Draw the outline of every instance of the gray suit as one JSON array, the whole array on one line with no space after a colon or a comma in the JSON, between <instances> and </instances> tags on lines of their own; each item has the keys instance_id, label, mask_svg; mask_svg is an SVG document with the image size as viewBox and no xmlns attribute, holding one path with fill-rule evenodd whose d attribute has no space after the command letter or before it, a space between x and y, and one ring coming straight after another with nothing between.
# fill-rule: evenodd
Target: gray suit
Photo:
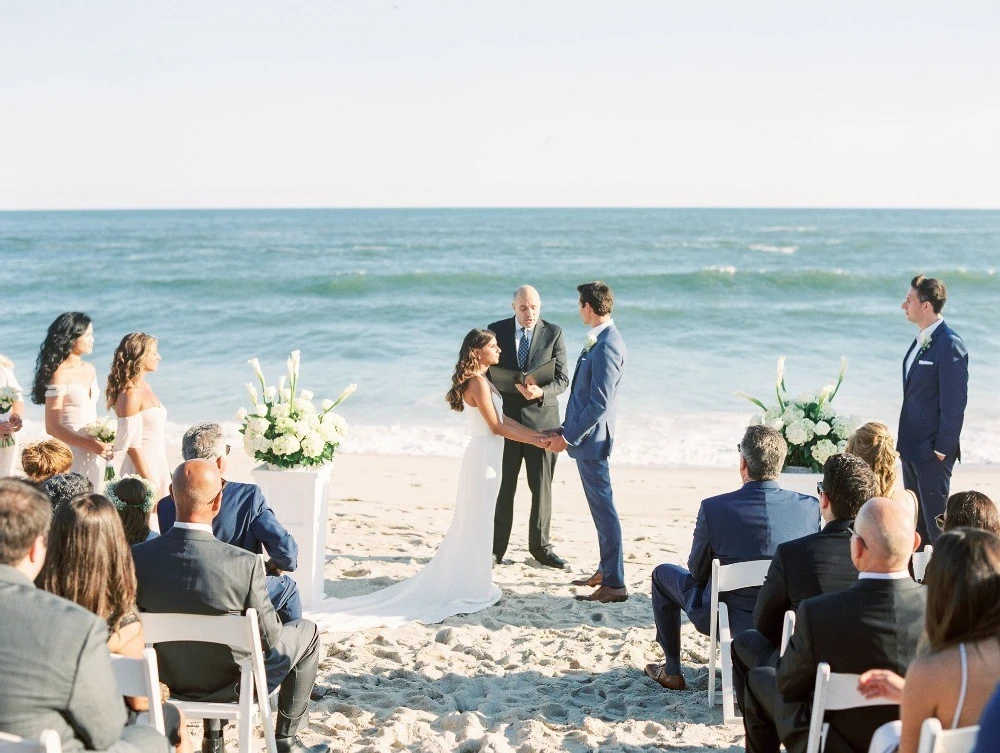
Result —
<instances>
[{"instance_id":1,"label":"gray suit","mask_svg":"<svg viewBox=\"0 0 1000 753\"><path fill-rule=\"evenodd\" d=\"M21 572L7 565L0 566L0 731L35 740L44 729L52 729L60 735L63 751L110 750L120 753L168 753L168 740L150 727L125 727L127 711L113 675L107 643L108 628L100 618L72 602L39 589Z\"/></svg>"},{"instance_id":2,"label":"gray suit","mask_svg":"<svg viewBox=\"0 0 1000 753\"><path fill-rule=\"evenodd\" d=\"M133 549L138 585L137 602L141 611L159 613L171 612L208 615L243 614L251 607L258 611L269 693L280 685L276 737L292 737L306 720L310 693L314 684L319 655L319 638L316 624L306 620L296 620L282 626L269 599L263 566L257 556L237 547L218 541L212 533L175 526L158 538L135 545ZM156 645L161 678L180 700L230 701L236 699L240 673L231 648L212 644L166 643Z\"/></svg>"}]
</instances>

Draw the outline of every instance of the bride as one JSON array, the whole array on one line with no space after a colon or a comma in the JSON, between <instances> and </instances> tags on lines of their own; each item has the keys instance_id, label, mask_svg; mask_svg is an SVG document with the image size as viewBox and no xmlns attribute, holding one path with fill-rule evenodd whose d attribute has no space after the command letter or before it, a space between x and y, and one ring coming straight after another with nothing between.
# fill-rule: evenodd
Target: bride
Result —
<instances>
[{"instance_id":1,"label":"bride","mask_svg":"<svg viewBox=\"0 0 1000 753\"><path fill-rule=\"evenodd\" d=\"M468 423L471 436L462 460L455 513L450 527L432 560L412 577L371 594L345 599L328 599L315 605L306 616L316 622L322 630L348 631L374 627L398 627L413 621L432 624L456 614L476 612L495 604L503 593L492 581L492 542L494 509L500 481L504 438L545 447L549 444L544 434L526 428L509 418L503 417L501 397L484 375L488 367L498 363L500 351L493 332L474 328L464 339L446 399L452 409L459 412L469 406Z\"/></svg>"}]
</instances>

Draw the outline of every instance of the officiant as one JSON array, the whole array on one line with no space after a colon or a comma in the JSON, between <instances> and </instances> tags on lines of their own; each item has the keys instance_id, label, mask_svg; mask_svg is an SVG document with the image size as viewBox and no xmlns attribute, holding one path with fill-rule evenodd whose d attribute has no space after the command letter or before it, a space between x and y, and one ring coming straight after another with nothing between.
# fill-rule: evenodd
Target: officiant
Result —
<instances>
[{"instance_id":1,"label":"officiant","mask_svg":"<svg viewBox=\"0 0 1000 753\"><path fill-rule=\"evenodd\" d=\"M541 300L536 289L527 284L515 290L512 305L515 316L489 324L501 350L498 368L516 373L525 383L490 375L503 396L504 414L529 428L540 430L555 429L561 425L557 398L569 385L566 361L566 351L561 328L540 318ZM551 514L551 485L557 454L531 445L505 440L501 484L496 504L494 527L493 552L496 562L501 563L508 546L512 526L514 500L522 459L531 496L528 543L530 553L542 566L564 568L567 562L553 552L549 537Z\"/></svg>"}]
</instances>

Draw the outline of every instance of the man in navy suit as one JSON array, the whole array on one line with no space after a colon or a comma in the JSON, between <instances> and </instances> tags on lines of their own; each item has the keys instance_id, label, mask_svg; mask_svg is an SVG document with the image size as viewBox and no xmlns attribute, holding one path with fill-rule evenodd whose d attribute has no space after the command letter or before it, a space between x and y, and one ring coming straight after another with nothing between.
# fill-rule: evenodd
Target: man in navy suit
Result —
<instances>
[{"instance_id":1,"label":"man in navy suit","mask_svg":"<svg viewBox=\"0 0 1000 753\"><path fill-rule=\"evenodd\" d=\"M256 554L266 551L270 558L267 564L267 589L270 600L283 625L302 618L301 602L296 582L284 571L294 571L297 566L298 549L294 538L277 520L258 485L225 481L221 509L212 522L213 533L219 540ZM216 464L221 475L225 473L229 446L224 442L221 425L213 423L203 423L190 428L182 438L182 453L184 460L205 459ZM158 502L157 513L161 533L167 532L174 524L176 512L174 500L169 496Z\"/></svg>"},{"instance_id":2,"label":"man in navy suit","mask_svg":"<svg viewBox=\"0 0 1000 753\"><path fill-rule=\"evenodd\" d=\"M619 519L614 505L608 461L613 446L616 396L624 371L626 356L625 344L611 317L614 300L613 293L606 284L597 281L578 285L580 317L591 329L577 362L561 434L553 435L549 449L555 452L565 450L575 459L589 507L597 529L601 561L598 571L586 581L573 581L578 585L598 586L592 594L575 596L579 600L606 603L627 600L624 576L622 534Z\"/></svg>"},{"instance_id":3,"label":"man in navy suit","mask_svg":"<svg viewBox=\"0 0 1000 753\"><path fill-rule=\"evenodd\" d=\"M671 564L660 564L652 573L652 602L658 642L665 652L665 664L647 664L644 673L668 690L682 690L687 687L681 671L680 652L681 612L685 612L697 630L706 636L710 630L712 560L718 558L723 565L772 557L779 544L817 532L819 528L819 509L817 500L811 496L781 489L775 480L781 471L787 451L787 444L780 433L766 426L754 425L747 428L738 448L743 486L736 491L703 500L697 517L687 569ZM721 593L719 599L728 606L733 635L753 627L752 617L759 587Z\"/></svg>"},{"instance_id":4,"label":"man in navy suit","mask_svg":"<svg viewBox=\"0 0 1000 753\"><path fill-rule=\"evenodd\" d=\"M940 533L935 524L935 517L944 511L950 488L950 480L954 463L961 458L959 441L967 403L968 383L968 352L960 336L948 327L940 315L948 295L943 281L918 275L911 282L911 288L902 305L906 318L920 328L903 361L903 400L900 417L897 448L902 459L904 487L917 493L921 510L917 523L918 532L925 543L932 542Z\"/></svg>"}]
</instances>

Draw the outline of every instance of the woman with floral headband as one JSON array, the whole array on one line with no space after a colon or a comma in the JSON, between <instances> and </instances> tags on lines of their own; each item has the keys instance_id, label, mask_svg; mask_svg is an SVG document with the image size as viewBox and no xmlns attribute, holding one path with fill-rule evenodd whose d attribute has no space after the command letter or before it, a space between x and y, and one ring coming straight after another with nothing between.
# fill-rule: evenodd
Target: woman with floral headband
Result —
<instances>
[{"instance_id":1,"label":"woman with floral headband","mask_svg":"<svg viewBox=\"0 0 1000 753\"><path fill-rule=\"evenodd\" d=\"M131 546L154 538L158 535L150 529L150 514L157 499L157 491L150 481L139 475L126 475L108 484L105 494L110 502L115 506L121 519L127 542Z\"/></svg>"}]
</instances>

